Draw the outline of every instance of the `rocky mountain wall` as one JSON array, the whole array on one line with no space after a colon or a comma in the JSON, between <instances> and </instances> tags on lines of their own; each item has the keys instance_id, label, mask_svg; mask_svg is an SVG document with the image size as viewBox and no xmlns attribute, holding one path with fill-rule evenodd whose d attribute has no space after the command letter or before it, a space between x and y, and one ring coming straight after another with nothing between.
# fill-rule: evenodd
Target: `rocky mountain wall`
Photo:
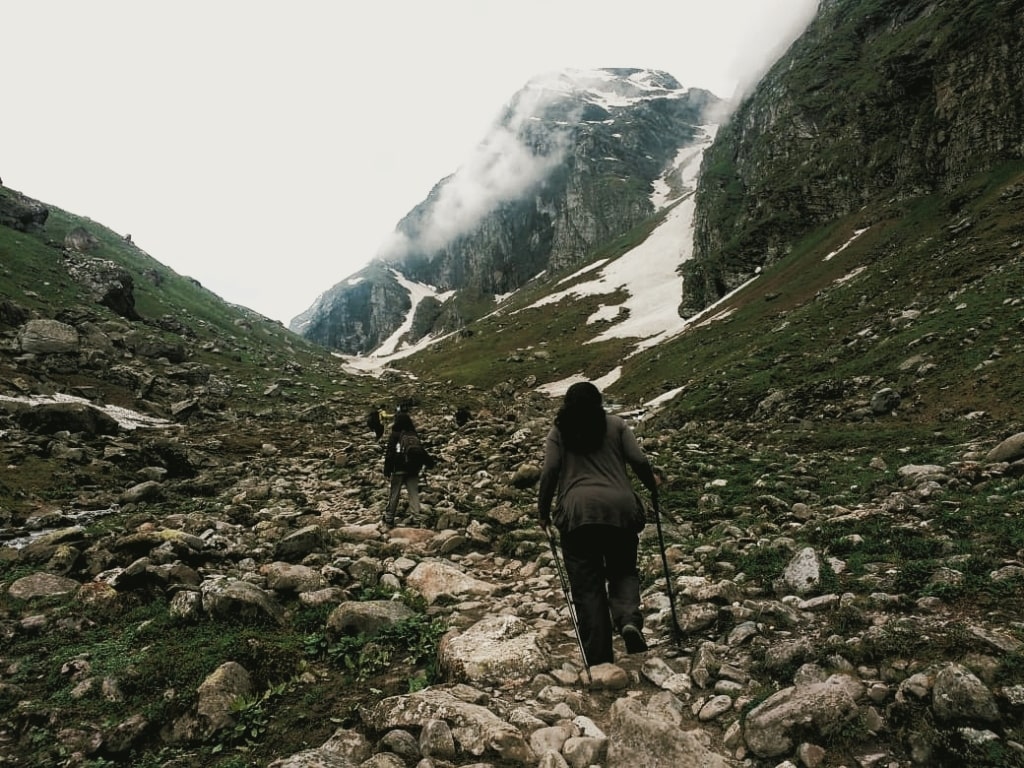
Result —
<instances>
[{"instance_id":1,"label":"rocky mountain wall","mask_svg":"<svg viewBox=\"0 0 1024 768\"><path fill-rule=\"evenodd\" d=\"M693 314L751 277L756 268L783 257L793 242L813 228L857 210L873 199L915 196L955 186L974 174L1024 154L1024 36L1024 3L976 1L940 4L931 0L826 0L806 33L791 47L717 135L715 145L708 151L698 191L694 259L686 265L682 315Z\"/></svg>"},{"instance_id":2,"label":"rocky mountain wall","mask_svg":"<svg viewBox=\"0 0 1024 768\"><path fill-rule=\"evenodd\" d=\"M367 353L389 337L403 322L402 304L408 307L408 297L377 293L375 299L388 302L374 311L363 299L369 287L361 282L391 279L379 267L384 264L414 281L456 293L452 302L462 307L432 314L434 323L416 322L417 338L427 333L455 330L476 317L467 305L479 298L512 292L544 270L562 270L588 263L599 248L637 226L656 212L650 198L653 182L667 170L679 149L694 140L707 108L718 99L700 88L684 91L670 75L640 70L599 70L599 83L563 79L556 88L531 85L513 97L507 110L465 168L438 183L427 198L398 223L395 236L402 246L381 254L369 267L326 292L315 306L292 321L290 327L311 341L348 353ZM636 86L637 76L649 78L654 94Z\"/></svg>"}]
</instances>

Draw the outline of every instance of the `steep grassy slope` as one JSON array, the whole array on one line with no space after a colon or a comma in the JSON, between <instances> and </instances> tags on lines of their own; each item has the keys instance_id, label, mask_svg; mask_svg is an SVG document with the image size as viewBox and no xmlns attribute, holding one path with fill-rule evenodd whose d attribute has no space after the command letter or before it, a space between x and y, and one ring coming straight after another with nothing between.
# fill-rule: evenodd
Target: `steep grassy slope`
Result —
<instances>
[{"instance_id":1,"label":"steep grassy slope","mask_svg":"<svg viewBox=\"0 0 1024 768\"><path fill-rule=\"evenodd\" d=\"M129 324L128 332L141 331L174 347L186 343L189 362L228 375L235 381L236 405L259 406L264 388L288 376L307 385L329 388L341 371L324 350L289 332L282 325L246 308L223 301L192 278L182 276L109 229L88 219L50 206L50 215L42 232L24 232L0 226L0 295L36 316L53 317L63 311L79 316L91 314L96 322L116 321L115 314L97 304L86 288L71 278L60 257L65 236L76 227L84 228L99 241L87 257L108 260L125 269L133 277L135 308L142 319ZM136 407L135 396L115 386L102 368L78 370L78 386L96 387L107 402ZM360 388L370 387L370 382L354 378L345 385ZM0 370L4 379L18 377L17 369ZM307 377L295 379L295 373L306 368Z\"/></svg>"},{"instance_id":2,"label":"steep grassy slope","mask_svg":"<svg viewBox=\"0 0 1024 768\"><path fill-rule=\"evenodd\" d=\"M980 410L995 419L1020 423L1024 377L1021 336L1024 320L1024 226L1018 214L1024 189L1024 164L1011 162L954 190L899 202L882 202L814 231L795 244L790 255L764 270L760 277L710 314L733 313L724 319L701 324L656 354L626 364L626 375L616 389L632 398L649 397L651 380L684 390L669 411L714 419L758 419L757 405L774 391L787 392L791 403L787 416L820 422L830 420L829 402L863 398L864 387L893 386L903 395L902 415L919 424L938 423ZM845 245L861 229L866 230L831 259L825 257Z\"/></svg>"},{"instance_id":3,"label":"steep grassy slope","mask_svg":"<svg viewBox=\"0 0 1024 768\"><path fill-rule=\"evenodd\" d=\"M161 452L159 436L125 435L124 442L139 446L130 459L106 460L99 449L87 449L82 461L52 461L52 441L41 437L27 444L12 438L7 429L19 424L19 398L56 394L80 397L94 404L126 408L175 425L167 433L177 439L180 425L189 424L187 443L202 453L245 456L259 453L262 443L278 439L287 450L302 451L302 421L332 421L339 415L358 418L371 402L391 402L393 394L376 379L345 374L338 359L250 309L226 303L192 279L180 275L107 228L88 219L52 207L44 227L26 232L0 225L0 394L15 401L0 402L0 430L6 438L0 446L6 468L0 480L0 521L7 525L42 507L68 505L102 506L115 494L139 481L138 469ZM68 268L70 261L109 263L131 277L136 318L125 318L98 302L95 293ZM68 354L25 354L19 337L29 319L57 320L80 336L79 350ZM81 227L97 241L85 253L67 254L64 248L65 235ZM210 489L192 488L193 495L202 496Z\"/></svg>"},{"instance_id":4,"label":"steep grassy slope","mask_svg":"<svg viewBox=\"0 0 1024 768\"><path fill-rule=\"evenodd\" d=\"M631 344L624 340L585 345L604 327L585 324L603 298L593 297L515 313L559 282L561 274L536 283L516 296L510 309L474 324L472 335L455 336L398 364L423 376L433 373L457 383L490 386L500 382L551 381L579 372L598 378L621 363L624 375L608 389L615 402L633 406L679 389L660 417L673 424L695 419L817 423L822 429L844 419L877 388L892 387L903 397L899 417L917 425L932 426L979 411L1007 424L1021 423L1024 368L1020 336L1024 315L1024 227L1018 212L1024 193L1024 163L1007 163L950 191L898 201L880 201L838 221L816 228L794 245L790 254L768 268L745 288L694 322L680 337L654 350L628 357ZM614 257L644 239L651 223L597 257ZM786 403L780 412L757 408L772 393Z\"/></svg>"}]
</instances>

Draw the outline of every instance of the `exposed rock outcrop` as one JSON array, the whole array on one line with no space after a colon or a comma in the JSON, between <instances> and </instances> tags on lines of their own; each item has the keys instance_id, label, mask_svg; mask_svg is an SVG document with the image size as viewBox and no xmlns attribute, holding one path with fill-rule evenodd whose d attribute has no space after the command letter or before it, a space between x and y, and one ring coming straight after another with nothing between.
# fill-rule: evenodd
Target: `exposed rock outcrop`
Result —
<instances>
[{"instance_id":1,"label":"exposed rock outcrop","mask_svg":"<svg viewBox=\"0 0 1024 768\"><path fill-rule=\"evenodd\" d=\"M707 110L719 100L707 91L685 88L664 72L630 69L564 72L553 80L537 79L518 92L477 152L458 172L438 183L428 196L398 223L394 239L370 265L325 292L311 308L290 322L291 329L326 347L352 354L372 352L400 328L414 298L430 292L443 294L444 301L425 301L404 336L407 341L458 329L485 313L494 296L517 290L545 270L558 271L588 263L600 245L622 236L654 214L651 187L684 146L695 141Z\"/></svg>"},{"instance_id":2,"label":"exposed rock outcrop","mask_svg":"<svg viewBox=\"0 0 1024 768\"><path fill-rule=\"evenodd\" d=\"M38 201L34 200L6 187L0 187L0 225L27 232L38 231L43 228L49 215L49 208Z\"/></svg>"},{"instance_id":3,"label":"exposed rock outcrop","mask_svg":"<svg viewBox=\"0 0 1024 768\"><path fill-rule=\"evenodd\" d=\"M706 158L697 193L694 258L685 264L681 313L690 316L753 277L758 268L779 260L809 230L858 210L871 200L906 198L957 185L975 173L1024 154L1024 108L1017 85L1024 77L1024 42L1017 32L1024 24L1022 5L974 0L954 6L923 0L880 3L869 13L859 0L825 0L807 31L776 64L720 130Z\"/></svg>"}]
</instances>

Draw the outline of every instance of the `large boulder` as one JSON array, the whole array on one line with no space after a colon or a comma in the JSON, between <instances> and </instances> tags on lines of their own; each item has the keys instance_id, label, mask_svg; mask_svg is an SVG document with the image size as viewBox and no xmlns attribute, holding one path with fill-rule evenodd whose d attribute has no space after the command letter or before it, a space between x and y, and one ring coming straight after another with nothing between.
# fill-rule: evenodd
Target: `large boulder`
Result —
<instances>
[{"instance_id":1,"label":"large boulder","mask_svg":"<svg viewBox=\"0 0 1024 768\"><path fill-rule=\"evenodd\" d=\"M31 316L30 312L25 308L9 299L0 299L0 325L4 325L12 327L18 327L25 323Z\"/></svg>"},{"instance_id":2,"label":"large boulder","mask_svg":"<svg viewBox=\"0 0 1024 768\"><path fill-rule=\"evenodd\" d=\"M33 319L25 323L18 332L18 341L20 350L25 353L38 355L59 354L75 354L79 351L80 341L79 333L74 327L52 319Z\"/></svg>"},{"instance_id":3,"label":"large boulder","mask_svg":"<svg viewBox=\"0 0 1024 768\"><path fill-rule=\"evenodd\" d=\"M678 768L682 766L700 766L704 768L724 768L737 764L711 750L709 735L699 730L683 730L682 703L669 693L655 695L647 704L635 697L619 698L611 707L611 721L608 731L609 742L607 760L608 768L633 768L638 765L647 768Z\"/></svg>"},{"instance_id":4,"label":"large boulder","mask_svg":"<svg viewBox=\"0 0 1024 768\"><path fill-rule=\"evenodd\" d=\"M494 585L475 578L460 570L452 564L441 560L424 560L407 577L408 586L420 593L430 604L438 603L442 604L454 602L468 595L477 596L486 596L491 594L497 589Z\"/></svg>"},{"instance_id":5,"label":"large boulder","mask_svg":"<svg viewBox=\"0 0 1024 768\"><path fill-rule=\"evenodd\" d=\"M796 686L784 689L771 696L749 712L744 722L744 737L747 745L753 753L762 758L777 757L791 752L800 739L808 738L826 740L859 715L856 698L863 693L858 682L843 675L834 675L823 682Z\"/></svg>"},{"instance_id":6,"label":"large boulder","mask_svg":"<svg viewBox=\"0 0 1024 768\"><path fill-rule=\"evenodd\" d=\"M986 456L986 460L993 463L1000 462L1013 462L1024 458L1024 432L1020 432L1007 438L994 447Z\"/></svg>"},{"instance_id":7,"label":"large boulder","mask_svg":"<svg viewBox=\"0 0 1024 768\"><path fill-rule=\"evenodd\" d=\"M22 600L28 600L69 595L77 592L80 587L79 582L53 574L42 572L38 572L18 579L12 583L8 591L8 596Z\"/></svg>"},{"instance_id":8,"label":"large boulder","mask_svg":"<svg viewBox=\"0 0 1024 768\"><path fill-rule=\"evenodd\" d=\"M211 735L217 731L232 726L235 721L233 704L239 697L252 695L254 688L252 680L247 670L236 662L230 661L224 663L202 682L197 692L197 712L205 723L207 735Z\"/></svg>"},{"instance_id":9,"label":"large boulder","mask_svg":"<svg viewBox=\"0 0 1024 768\"><path fill-rule=\"evenodd\" d=\"M991 692L985 684L969 670L960 664L950 663L942 668L935 677L932 696L934 713L940 721L956 723L979 721L989 723L999 723L1000 717L999 708Z\"/></svg>"},{"instance_id":10,"label":"large boulder","mask_svg":"<svg viewBox=\"0 0 1024 768\"><path fill-rule=\"evenodd\" d=\"M216 618L245 619L261 620L281 624L285 622L285 613L271 594L248 582L229 578L215 578L205 581L200 587L203 609L207 614Z\"/></svg>"},{"instance_id":11,"label":"large boulder","mask_svg":"<svg viewBox=\"0 0 1024 768\"><path fill-rule=\"evenodd\" d=\"M76 226L67 233L64 239L64 245L67 249L83 253L93 249L99 244L98 238L82 226Z\"/></svg>"},{"instance_id":12,"label":"large boulder","mask_svg":"<svg viewBox=\"0 0 1024 768\"><path fill-rule=\"evenodd\" d=\"M486 707L462 700L451 691L438 688L431 688L407 695L389 697L370 707L359 709L363 722L374 731L382 732L394 728L420 727L429 720L442 720L449 724L456 744L464 751L475 756L493 754L512 764L535 764L536 757L517 727L500 718Z\"/></svg>"},{"instance_id":13,"label":"large boulder","mask_svg":"<svg viewBox=\"0 0 1024 768\"><path fill-rule=\"evenodd\" d=\"M552 667L552 661L537 632L521 619L507 614L484 618L461 633L451 632L443 638L438 650L438 664L450 680L496 686L530 679Z\"/></svg>"},{"instance_id":14,"label":"large boulder","mask_svg":"<svg viewBox=\"0 0 1024 768\"><path fill-rule=\"evenodd\" d=\"M39 434L53 434L63 431L93 435L116 435L121 430L118 422L110 415L86 403L76 402L43 403L21 411L17 415L19 425L27 431Z\"/></svg>"},{"instance_id":15,"label":"large boulder","mask_svg":"<svg viewBox=\"0 0 1024 768\"><path fill-rule=\"evenodd\" d=\"M270 763L267 768L356 768L361 765L373 755L373 745L361 734L356 730L338 729L328 741L318 747L306 750Z\"/></svg>"},{"instance_id":16,"label":"large boulder","mask_svg":"<svg viewBox=\"0 0 1024 768\"><path fill-rule=\"evenodd\" d=\"M403 603L395 601L350 601L338 606L328 617L326 624L327 633L332 636L356 636L373 637L384 629L414 616L415 612Z\"/></svg>"},{"instance_id":17,"label":"large boulder","mask_svg":"<svg viewBox=\"0 0 1024 768\"><path fill-rule=\"evenodd\" d=\"M134 279L128 271L114 262L106 259L85 256L79 252L92 248L98 241L90 234L82 230L85 234L78 237L73 248L64 252L63 263L69 275L88 290L93 300L130 320L141 319L135 308L134 287Z\"/></svg>"}]
</instances>

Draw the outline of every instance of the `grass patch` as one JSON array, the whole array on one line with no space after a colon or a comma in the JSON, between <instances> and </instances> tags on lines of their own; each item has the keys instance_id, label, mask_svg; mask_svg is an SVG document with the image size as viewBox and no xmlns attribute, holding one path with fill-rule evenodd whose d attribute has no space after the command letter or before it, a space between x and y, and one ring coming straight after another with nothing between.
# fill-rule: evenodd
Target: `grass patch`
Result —
<instances>
[{"instance_id":1,"label":"grass patch","mask_svg":"<svg viewBox=\"0 0 1024 768\"><path fill-rule=\"evenodd\" d=\"M437 673L437 644L447 628L444 621L419 614L384 628L371 637L363 635L345 636L331 640L320 632L305 637L305 654L311 658L327 661L344 672L351 682L365 682L368 678L376 676L398 664L408 667L425 664L425 668L414 673L409 679L409 690L415 690L436 681Z\"/></svg>"}]
</instances>

